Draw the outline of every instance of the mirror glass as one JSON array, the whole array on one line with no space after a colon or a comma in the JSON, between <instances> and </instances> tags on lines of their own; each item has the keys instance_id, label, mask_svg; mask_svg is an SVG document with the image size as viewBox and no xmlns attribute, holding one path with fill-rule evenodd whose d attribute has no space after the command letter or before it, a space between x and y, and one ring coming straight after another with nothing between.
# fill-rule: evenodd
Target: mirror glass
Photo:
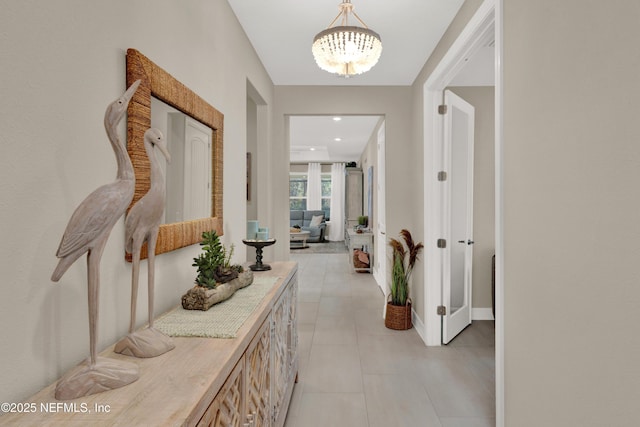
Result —
<instances>
[{"instance_id":1,"label":"mirror glass","mask_svg":"<svg viewBox=\"0 0 640 427\"><path fill-rule=\"evenodd\" d=\"M152 109L172 107L172 111L165 111L167 124L163 130L167 136L174 131L173 120L185 128L198 127L199 135L187 137L205 143L183 143L184 155L181 162L178 149L169 147L173 162L183 165L178 173L166 168L166 176L178 174L191 167L198 170L183 175L178 185L170 177L171 185L178 188L167 192L173 197L179 198L165 214L166 220L160 227L155 253L159 254L201 242L203 232L215 230L219 236L223 234L223 138L224 116L202 98L135 49L128 49L126 58L127 88L139 79L140 85L130 101L127 111L127 149L135 171L136 183L135 193L130 208L150 189L150 162L144 147L144 134L152 125ZM184 200L185 188L197 193L189 195L191 202L187 207ZM198 162L195 168L188 158L198 157ZM164 103L167 107L160 107L152 98ZM188 153L184 146L198 147ZM144 246L140 258L146 257L147 251ZM187 180L195 179L190 184ZM130 254L125 256L130 261Z\"/></svg>"},{"instance_id":2,"label":"mirror glass","mask_svg":"<svg viewBox=\"0 0 640 427\"><path fill-rule=\"evenodd\" d=\"M151 97L151 126L158 129L165 135L168 150L171 156L171 163L159 162L163 168L166 181L166 195L165 218L164 223L172 223L203 218L211 215L212 151L212 129L156 98Z\"/></svg>"}]
</instances>

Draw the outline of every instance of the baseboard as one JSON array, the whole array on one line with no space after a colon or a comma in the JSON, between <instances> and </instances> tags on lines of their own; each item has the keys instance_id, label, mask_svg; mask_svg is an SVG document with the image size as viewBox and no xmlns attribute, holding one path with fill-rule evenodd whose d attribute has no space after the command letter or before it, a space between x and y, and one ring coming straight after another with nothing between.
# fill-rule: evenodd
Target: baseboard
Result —
<instances>
[{"instance_id":1,"label":"baseboard","mask_svg":"<svg viewBox=\"0 0 640 427\"><path fill-rule=\"evenodd\" d=\"M472 308L472 320L494 320L492 308ZM412 320L413 326L418 334L426 346L426 331L425 326L422 320L417 316L415 311L412 309Z\"/></svg>"},{"instance_id":2,"label":"baseboard","mask_svg":"<svg viewBox=\"0 0 640 427\"><path fill-rule=\"evenodd\" d=\"M492 308L488 307L490 308L472 308L472 320L494 320L493 311L492 313Z\"/></svg>"},{"instance_id":3,"label":"baseboard","mask_svg":"<svg viewBox=\"0 0 640 427\"><path fill-rule=\"evenodd\" d=\"M415 311L412 308L412 320L413 326L418 334L421 338L425 345L426 345L426 333L424 324L422 320L417 316Z\"/></svg>"}]
</instances>

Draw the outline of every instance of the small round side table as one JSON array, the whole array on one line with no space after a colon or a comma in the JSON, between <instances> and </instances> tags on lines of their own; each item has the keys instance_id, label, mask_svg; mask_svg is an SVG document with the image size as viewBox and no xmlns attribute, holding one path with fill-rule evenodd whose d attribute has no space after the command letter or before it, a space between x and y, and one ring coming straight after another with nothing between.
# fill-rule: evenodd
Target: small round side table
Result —
<instances>
[{"instance_id":1,"label":"small round side table","mask_svg":"<svg viewBox=\"0 0 640 427\"><path fill-rule=\"evenodd\" d=\"M275 244L276 240L275 239L261 240L248 240L242 239L243 243L248 246L255 247L256 249L256 263L250 266L251 271L266 271L271 269L270 265L262 263L263 254L262 256L263 248Z\"/></svg>"}]
</instances>

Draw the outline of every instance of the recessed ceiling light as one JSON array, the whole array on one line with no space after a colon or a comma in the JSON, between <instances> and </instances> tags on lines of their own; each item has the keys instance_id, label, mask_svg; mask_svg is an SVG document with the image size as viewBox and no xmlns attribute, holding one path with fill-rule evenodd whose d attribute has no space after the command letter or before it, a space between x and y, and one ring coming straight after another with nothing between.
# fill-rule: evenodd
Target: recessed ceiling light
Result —
<instances>
[{"instance_id":1,"label":"recessed ceiling light","mask_svg":"<svg viewBox=\"0 0 640 427\"><path fill-rule=\"evenodd\" d=\"M339 137L337 137L333 139L335 140L333 141L339 142L343 139Z\"/></svg>"},{"instance_id":2,"label":"recessed ceiling light","mask_svg":"<svg viewBox=\"0 0 640 427\"><path fill-rule=\"evenodd\" d=\"M310 151L315 151L316 150L313 146L312 148L311 146Z\"/></svg>"},{"instance_id":3,"label":"recessed ceiling light","mask_svg":"<svg viewBox=\"0 0 640 427\"><path fill-rule=\"evenodd\" d=\"M333 117L333 121L340 121L343 119L340 117Z\"/></svg>"}]
</instances>

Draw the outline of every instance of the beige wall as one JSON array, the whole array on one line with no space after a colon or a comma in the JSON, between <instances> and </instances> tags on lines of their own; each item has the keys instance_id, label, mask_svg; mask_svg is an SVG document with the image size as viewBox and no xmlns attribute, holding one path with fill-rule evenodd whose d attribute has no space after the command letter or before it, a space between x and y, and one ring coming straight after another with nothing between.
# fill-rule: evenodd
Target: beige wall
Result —
<instances>
[{"instance_id":1,"label":"beige wall","mask_svg":"<svg viewBox=\"0 0 640 427\"><path fill-rule=\"evenodd\" d=\"M103 127L105 106L125 91L125 51L135 47L225 114L224 181L225 242L241 247L245 231L246 86L249 79L269 105L273 98L273 85L226 2L202 0L179 2L169 0L88 2L66 0L36 3L0 0L0 94L0 144L4 153L0 157L0 217L3 225L0 259L3 277L0 293L0 322L4 327L0 348L0 401L17 402L53 381L89 354L88 337L86 267L82 259L70 268L58 284L51 283L50 276L56 264L55 252L73 210L95 187L115 180L115 159ZM98 347L102 350L126 333L129 321L130 265L124 261L124 227L122 219L115 226L102 259ZM156 258L156 312L161 312L178 303L180 295L192 285L195 274L191 259L201 250L196 245ZM140 286L138 324L146 322L146 286ZM122 140L127 136L124 121L118 130ZM146 263L142 264L141 283L146 282Z\"/></svg>"},{"instance_id":2,"label":"beige wall","mask_svg":"<svg viewBox=\"0 0 640 427\"><path fill-rule=\"evenodd\" d=\"M359 164L362 168L363 172L363 214L369 216L371 220L372 218L371 212L368 212L367 194L369 190L368 173L369 167L373 166L374 173L373 176L372 190L373 204L372 209L375 213L376 207L377 195L376 186L379 173L378 168L378 157L377 152L378 132L381 126L384 121L384 117L381 117L374 129L359 159ZM376 226L374 219L374 223L369 222L369 227L375 230Z\"/></svg>"},{"instance_id":3,"label":"beige wall","mask_svg":"<svg viewBox=\"0 0 640 427\"><path fill-rule=\"evenodd\" d=\"M504 104L505 364L506 426L636 426L640 417L638 401L640 386L640 268L640 200L637 193L640 180L640 103L640 56L638 52L640 4L637 0L617 0L606 2L574 0L504 0Z\"/></svg>"},{"instance_id":4,"label":"beige wall","mask_svg":"<svg viewBox=\"0 0 640 427\"><path fill-rule=\"evenodd\" d=\"M491 292L492 264L492 257L495 252L495 164L494 156L495 132L495 102L494 87L452 87L447 88L475 107L475 129L474 169L473 240L473 268L472 275L473 279L472 302L472 308L492 308Z\"/></svg>"},{"instance_id":5,"label":"beige wall","mask_svg":"<svg viewBox=\"0 0 640 427\"><path fill-rule=\"evenodd\" d=\"M291 163L290 166L289 170L290 172L305 173L308 171L308 164L295 164Z\"/></svg>"},{"instance_id":6,"label":"beige wall","mask_svg":"<svg viewBox=\"0 0 640 427\"><path fill-rule=\"evenodd\" d=\"M290 163L289 167L289 171L291 172L306 173L308 172L308 163ZM331 164L325 163L327 164L323 163L321 165L321 172L324 173L330 173L331 171Z\"/></svg>"},{"instance_id":7,"label":"beige wall","mask_svg":"<svg viewBox=\"0 0 640 427\"><path fill-rule=\"evenodd\" d=\"M247 98L247 117L246 121L247 143L246 149L250 156L250 170L249 200L247 200L247 220L255 220L258 216L258 194L257 190L258 180L256 163L259 159L258 156L257 121L258 109L256 104L251 98ZM255 248L247 247L247 250L252 249L253 253Z\"/></svg>"}]
</instances>

